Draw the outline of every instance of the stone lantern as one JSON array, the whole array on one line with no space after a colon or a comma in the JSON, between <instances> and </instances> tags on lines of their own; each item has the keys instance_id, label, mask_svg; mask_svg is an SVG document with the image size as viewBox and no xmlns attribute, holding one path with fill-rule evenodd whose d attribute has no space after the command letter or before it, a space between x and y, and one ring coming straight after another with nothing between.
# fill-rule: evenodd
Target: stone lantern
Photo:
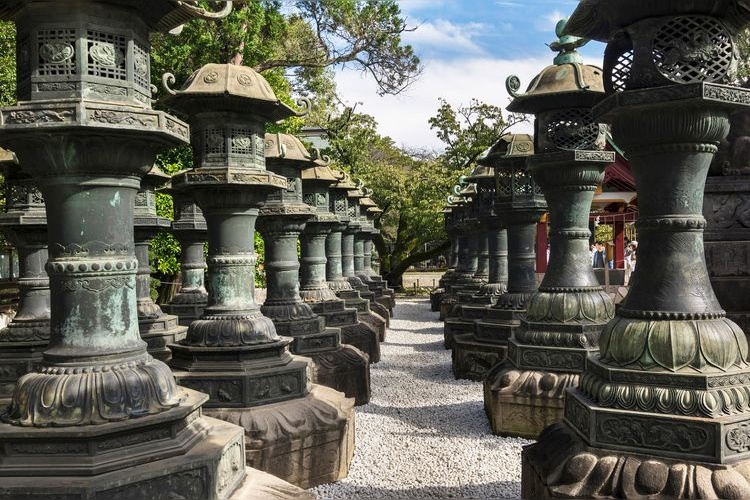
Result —
<instances>
[{"instance_id":1,"label":"stone lantern","mask_svg":"<svg viewBox=\"0 0 750 500\"><path fill-rule=\"evenodd\" d=\"M601 289L590 263L588 219L594 192L603 180L605 166L615 161L614 153L600 150L604 143L606 128L593 119L590 108L604 97L601 68L584 64L576 48L584 44L584 40L563 35L564 20L557 25L558 41L549 46L558 54L553 65L545 68L531 83L525 94L517 94L519 83L516 77L508 78L508 87L514 98L508 108L512 112L535 114L535 154L527 159L534 182L543 190L548 207L551 227L549 267L539 288L526 302L526 315L508 343L507 361L494 367L484 379L485 407L494 433L535 438L544 428L562 418L565 390L577 384L591 356L597 353L600 332L614 313L613 300Z\"/></svg>"},{"instance_id":2,"label":"stone lantern","mask_svg":"<svg viewBox=\"0 0 750 500\"><path fill-rule=\"evenodd\" d=\"M133 209L141 178L149 171L158 152L185 143L189 133L187 125L164 112L152 110L149 59L149 32L168 31L195 17L216 17L228 13L230 2L221 14L212 14L189 3L165 0L48 2L35 0L7 0L0 4L0 19L16 22L18 105L0 109L0 145L15 151L23 171L32 176L44 198L47 218L49 259L46 265L50 286L50 340L38 369L21 377L0 425L0 438L5 446L0 470L3 497L10 498L230 498L246 478L242 428L202 415L203 393L177 386L168 366L149 355L138 328Z\"/></svg>"},{"instance_id":3,"label":"stone lantern","mask_svg":"<svg viewBox=\"0 0 750 500\"><path fill-rule=\"evenodd\" d=\"M204 413L242 426L245 430L247 463L305 488L318 484L337 480L346 475L353 451L353 402L337 391L310 383L310 360L288 352L293 339L279 336L272 320L263 314L255 301L254 278L257 256L254 250L254 231L259 209L271 195L290 187L287 178L267 171L265 159L265 124L300 114L278 100L267 81L251 68L230 64L207 64L195 72L179 91L168 89L171 95L162 100L165 106L187 115L191 124L194 168L175 174L172 179L172 188L191 195L205 216L208 232L208 303L201 317L190 324L184 341L170 345L174 356L170 363L180 384L208 393ZM165 84L173 81L170 75L164 75ZM295 424L304 420L305 426Z\"/></svg>"},{"instance_id":4,"label":"stone lantern","mask_svg":"<svg viewBox=\"0 0 750 500\"><path fill-rule=\"evenodd\" d=\"M377 294L356 275L355 261L356 255L355 248L356 235L362 231L364 222L360 214L360 201L365 195L362 189L363 185L361 181L357 180L355 187L347 192L348 203L347 208L349 216L346 229L342 232L342 275L347 279L354 290L358 291L361 297L369 301L371 309L386 321L386 327L389 326L391 314L387 307L376 300Z\"/></svg>"},{"instance_id":5,"label":"stone lantern","mask_svg":"<svg viewBox=\"0 0 750 500\"><path fill-rule=\"evenodd\" d=\"M354 235L354 274L375 296L374 301L386 309L389 317L393 315L393 308L396 304L393 300L393 290L389 288L387 283L379 275L377 280L373 280L369 274L375 274L371 267L369 272L365 270L365 247L368 242L370 258L368 262L368 268L372 263L372 235L379 233L372 221L368 216L368 211L373 208L377 208L377 204L369 197L372 193L371 189L359 186L364 196L356 200L355 211L359 225L359 229Z\"/></svg>"},{"instance_id":6,"label":"stone lantern","mask_svg":"<svg viewBox=\"0 0 750 500\"><path fill-rule=\"evenodd\" d=\"M190 196L172 189L170 182L169 189L163 190L172 195L175 215L174 220L171 224L172 233L180 244L181 287L168 304L161 307L168 314L172 314L177 316L181 325L187 326L202 315L203 311L207 304L208 296L205 286L205 273L206 263L204 253L204 245L207 239L207 228L205 219L200 209Z\"/></svg>"},{"instance_id":7,"label":"stone lantern","mask_svg":"<svg viewBox=\"0 0 750 500\"><path fill-rule=\"evenodd\" d=\"M493 306L484 310L483 316L476 322L474 335L456 337L453 352L453 369L456 377L481 380L489 369L505 359L508 340L520 325L520 319L526 311L526 302L537 289L535 267L535 254L534 250L537 222L546 211L546 204L541 190L527 169L527 158L534 153L533 138L525 134L504 135L480 162L494 167L496 183L494 210L507 229L508 253L507 257L508 275L508 290L499 297Z\"/></svg>"},{"instance_id":8,"label":"stone lantern","mask_svg":"<svg viewBox=\"0 0 750 500\"><path fill-rule=\"evenodd\" d=\"M308 168L301 170L303 201L315 209L315 216L308 221L300 237L300 296L312 309L317 314L324 317L327 326L340 328L342 342L356 347L368 355L370 364L380 362L380 345L377 331L359 318L357 309L348 307L343 300L338 298L326 281L326 260L325 248L326 238L333 228L340 225L339 219L329 210L329 187L339 181L328 165L327 159L317 159L308 163Z\"/></svg>"},{"instance_id":9,"label":"stone lantern","mask_svg":"<svg viewBox=\"0 0 750 500\"><path fill-rule=\"evenodd\" d=\"M487 281L481 285L478 293L470 297L467 302L457 306L446 320L444 327L444 335L446 339L446 345L451 345L455 349L454 338L460 334L474 334L476 321L484 316L486 308L494 304L498 296L506 291L508 278L507 235L504 222L494 210L495 192L495 176L493 167L479 164L467 179L475 183L477 215L482 243L487 242L486 253L483 246L478 261L478 271L476 275L480 279L484 277L484 267L488 268ZM461 365L456 365L456 352L452 353L454 374L458 379L464 377Z\"/></svg>"},{"instance_id":10,"label":"stone lantern","mask_svg":"<svg viewBox=\"0 0 750 500\"><path fill-rule=\"evenodd\" d=\"M750 90L728 86L736 79L738 36L750 25L750 5L734 0L680 2L582 1L567 25L566 32L607 42L604 79L609 96L593 109L597 119L611 124L614 141L627 153L636 181L639 202L638 237L638 262L627 297L601 334L599 357L590 360L578 386L567 393L564 422L548 428L524 454L523 496L527 497L559 497L744 498L750 496L750 374L746 334L726 317L711 288L704 255L702 206L704 182L717 147L729 131L730 116L750 103Z\"/></svg>"},{"instance_id":11,"label":"stone lantern","mask_svg":"<svg viewBox=\"0 0 750 500\"><path fill-rule=\"evenodd\" d=\"M48 257L46 216L43 197L32 179L20 171L14 153L0 149L0 167L3 171L6 190L5 197L5 212L0 217L0 229L17 250L19 257L19 301L17 311L11 322L0 331L0 364L3 368L0 372L0 399L6 400L12 396L15 385L19 377L36 369L42 359L42 352L47 346L50 336L50 302L49 279L44 268Z\"/></svg>"},{"instance_id":12,"label":"stone lantern","mask_svg":"<svg viewBox=\"0 0 750 500\"><path fill-rule=\"evenodd\" d=\"M339 180L336 184L331 185L329 189L329 210L339 219L339 224L332 226L331 230L326 239L325 247L326 253L326 275L329 287L335 292L338 297L344 300L347 306L356 308L361 319L377 330L380 342L384 341L386 329L386 319L372 310L370 301L363 298L358 290L354 290L348 279L343 275L342 240L342 233L348 226L350 219L348 192L356 189L356 185L351 181L348 175L341 171L333 171Z\"/></svg>"},{"instance_id":13,"label":"stone lantern","mask_svg":"<svg viewBox=\"0 0 750 500\"><path fill-rule=\"evenodd\" d=\"M309 305L299 295L299 261L297 257L297 242L308 220L315 216L316 208L303 202L300 170L310 164L312 157L300 140L291 135L277 133L265 135L265 150L267 169L287 179L288 187L284 190L270 195L260 212L258 227L264 239L267 295L260 312L273 320L278 333L295 338L290 350L295 354L311 358L313 381L340 391L348 397L354 398L357 405L367 404L370 398L370 377L368 357L355 347L341 343L340 329L326 326L325 317L315 314Z\"/></svg>"},{"instance_id":14,"label":"stone lantern","mask_svg":"<svg viewBox=\"0 0 750 500\"><path fill-rule=\"evenodd\" d=\"M444 281L445 291L440 300L440 319L444 321L453 307L459 302L456 293L460 288L459 277L463 281L470 278L476 270L476 255L471 253L469 234L470 225L466 223L467 205L470 201L460 195L461 187L457 184L453 189L453 194L448 197L448 201L451 208L451 224L454 229L457 245L456 266L450 280ZM474 272L470 269L474 265Z\"/></svg>"},{"instance_id":15,"label":"stone lantern","mask_svg":"<svg viewBox=\"0 0 750 500\"><path fill-rule=\"evenodd\" d=\"M442 298L454 277L458 263L459 245L459 240L455 225L453 222L454 216L453 210L454 205L448 204L442 209L444 227L450 243L450 247L449 256L446 263L447 268L446 272L442 275L436 288L430 292L430 297L431 309L434 313L440 311L440 303Z\"/></svg>"},{"instance_id":16,"label":"stone lantern","mask_svg":"<svg viewBox=\"0 0 750 500\"><path fill-rule=\"evenodd\" d=\"M151 297L151 269L149 263L149 246L157 231L170 227L170 221L156 214L156 189L169 182L170 177L154 166L142 179L140 189L135 200L134 223L135 251L138 262L138 269L136 278L137 286L137 306L140 335L147 342L149 353L157 359L168 361L171 357L171 352L166 345L182 340L187 332L187 328L179 325L177 316L165 314Z\"/></svg>"}]
</instances>

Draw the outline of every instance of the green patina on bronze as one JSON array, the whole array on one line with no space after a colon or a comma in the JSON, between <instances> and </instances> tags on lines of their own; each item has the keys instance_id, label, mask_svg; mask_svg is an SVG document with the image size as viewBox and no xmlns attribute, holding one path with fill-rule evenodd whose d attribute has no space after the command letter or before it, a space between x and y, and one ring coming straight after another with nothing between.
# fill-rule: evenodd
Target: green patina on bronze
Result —
<instances>
[{"instance_id":1,"label":"green patina on bronze","mask_svg":"<svg viewBox=\"0 0 750 500\"><path fill-rule=\"evenodd\" d=\"M727 137L730 115L750 102L749 90L726 85L735 82L737 34L750 24L750 10L744 2L729 0L662 3L588 0L580 3L567 28L571 33L608 42L605 57L605 85L610 95L593 110L599 120L611 124L614 140L626 152L636 179L639 202L638 264L626 299L601 334L599 359L591 359L577 389L569 393L565 407L565 423L551 428L525 454L524 495L568 496L573 491L584 496L606 496L631 491L676 498L713 497L750 496L746 463L750 455L750 374L746 336L736 324L727 319L712 290L705 264L702 205L706 175L719 143ZM583 458L594 468L606 460L617 463L594 481L587 473L577 472L560 478L554 471ZM622 474L624 462L640 469L637 476ZM666 470L673 470L670 482L653 481ZM641 457L645 454L653 456L647 464Z\"/></svg>"}]
</instances>

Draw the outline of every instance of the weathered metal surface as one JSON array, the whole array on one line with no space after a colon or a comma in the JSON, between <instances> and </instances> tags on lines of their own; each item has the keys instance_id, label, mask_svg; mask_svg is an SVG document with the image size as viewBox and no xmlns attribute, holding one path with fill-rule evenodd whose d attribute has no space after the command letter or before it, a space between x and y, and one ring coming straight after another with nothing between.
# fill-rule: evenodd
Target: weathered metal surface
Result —
<instances>
[{"instance_id":1,"label":"weathered metal surface","mask_svg":"<svg viewBox=\"0 0 750 500\"><path fill-rule=\"evenodd\" d=\"M572 490L584 495L656 495L677 498L747 496L750 490L745 464L750 455L747 438L750 416L750 371L747 360L747 338L739 327L727 318L711 288L704 252L703 192L708 170L718 145L729 132L729 117L735 110L750 103L750 90L716 84L733 79L736 53L734 47L740 27L750 22L745 4L736 1L638 4L612 1L595 16L602 24L591 28L597 36L605 34L609 26L616 32L604 58L618 59L630 75L626 79L614 64L607 64L610 96L593 110L599 119L612 125L613 140L627 152L635 177L639 200L639 260L627 298L601 333L599 358L590 360L577 388L566 397L564 423L550 429L525 455L524 495L537 491L547 496L567 496ZM595 480L579 472L561 477L552 471L584 459L597 468L605 458L613 465ZM595 19L587 1L575 14L573 26L582 31L581 19ZM663 470L694 470L690 477L660 482ZM629 464L639 472L631 476L618 464ZM637 459L650 454L648 466Z\"/></svg>"}]
</instances>

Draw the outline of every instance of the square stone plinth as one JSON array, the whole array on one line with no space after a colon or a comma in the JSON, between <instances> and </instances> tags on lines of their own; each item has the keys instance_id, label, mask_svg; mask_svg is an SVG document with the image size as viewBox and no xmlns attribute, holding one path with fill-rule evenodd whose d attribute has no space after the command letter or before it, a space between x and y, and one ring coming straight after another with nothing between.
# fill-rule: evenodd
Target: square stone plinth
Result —
<instances>
[{"instance_id":1,"label":"square stone plinth","mask_svg":"<svg viewBox=\"0 0 750 500\"><path fill-rule=\"evenodd\" d=\"M520 437L535 440L546 427L561 420L563 416L563 404L562 400L508 396L492 397L486 406L494 435Z\"/></svg>"},{"instance_id":2,"label":"square stone plinth","mask_svg":"<svg viewBox=\"0 0 750 500\"><path fill-rule=\"evenodd\" d=\"M460 316L448 318L445 322L444 327L444 345L446 349L452 349L454 345L455 336L474 333L476 324L475 320L467 320Z\"/></svg>"},{"instance_id":3,"label":"square stone plinth","mask_svg":"<svg viewBox=\"0 0 750 500\"><path fill-rule=\"evenodd\" d=\"M452 355L452 368L453 374L456 379L465 379L477 381L481 381L489 370L505 358L507 351L507 345L495 343L483 342L479 340L472 334L454 336L453 342Z\"/></svg>"},{"instance_id":4,"label":"square stone plinth","mask_svg":"<svg viewBox=\"0 0 750 500\"><path fill-rule=\"evenodd\" d=\"M347 476L354 451L354 401L341 393L324 386L315 385L307 396L287 401L249 408L205 409L206 414L242 426L245 430L246 456L247 465L269 473L304 489L339 480Z\"/></svg>"}]
</instances>

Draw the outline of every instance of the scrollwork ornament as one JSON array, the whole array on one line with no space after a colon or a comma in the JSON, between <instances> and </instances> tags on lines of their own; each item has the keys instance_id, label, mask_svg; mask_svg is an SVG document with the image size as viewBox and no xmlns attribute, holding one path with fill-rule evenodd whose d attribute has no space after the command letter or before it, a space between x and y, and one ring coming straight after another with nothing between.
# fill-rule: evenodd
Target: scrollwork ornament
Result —
<instances>
[{"instance_id":1,"label":"scrollwork ornament","mask_svg":"<svg viewBox=\"0 0 750 500\"><path fill-rule=\"evenodd\" d=\"M45 62L55 64L62 64L72 59L75 54L75 48L69 43L60 41L56 42L44 42L39 48L39 55Z\"/></svg>"},{"instance_id":2,"label":"scrollwork ornament","mask_svg":"<svg viewBox=\"0 0 750 500\"><path fill-rule=\"evenodd\" d=\"M520 95L518 91L520 90L521 84L519 77L515 75L510 75L506 80L506 89L509 95L514 98Z\"/></svg>"}]
</instances>

